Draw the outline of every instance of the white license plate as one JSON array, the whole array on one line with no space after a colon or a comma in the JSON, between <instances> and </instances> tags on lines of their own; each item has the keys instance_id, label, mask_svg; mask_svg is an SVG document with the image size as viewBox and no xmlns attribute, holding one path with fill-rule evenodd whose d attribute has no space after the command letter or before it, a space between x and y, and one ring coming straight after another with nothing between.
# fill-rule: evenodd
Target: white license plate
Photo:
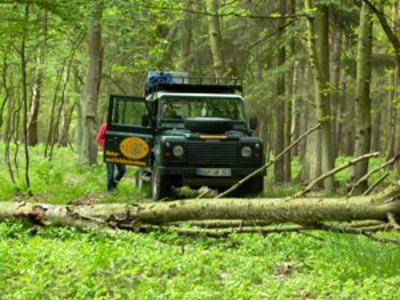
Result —
<instances>
[{"instance_id":1,"label":"white license plate","mask_svg":"<svg viewBox=\"0 0 400 300\"><path fill-rule=\"evenodd\" d=\"M197 173L198 176L202 176L219 177L230 177L231 175L231 169L223 168L198 168L196 173Z\"/></svg>"}]
</instances>

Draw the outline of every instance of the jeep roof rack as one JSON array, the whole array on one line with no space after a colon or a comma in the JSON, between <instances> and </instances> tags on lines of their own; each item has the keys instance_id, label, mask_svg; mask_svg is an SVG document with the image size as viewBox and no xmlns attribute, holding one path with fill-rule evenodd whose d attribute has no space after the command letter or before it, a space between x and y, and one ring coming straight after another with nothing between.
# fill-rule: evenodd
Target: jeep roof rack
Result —
<instances>
[{"instance_id":1,"label":"jeep roof rack","mask_svg":"<svg viewBox=\"0 0 400 300\"><path fill-rule=\"evenodd\" d=\"M162 74L160 77L156 77L151 81L147 83L145 90L145 95L147 96L153 93L161 91L179 92L196 93L228 93L233 94L239 92L243 95L243 79L220 77L222 78L214 77L197 77L177 76L173 76L172 79L163 80Z\"/></svg>"}]
</instances>

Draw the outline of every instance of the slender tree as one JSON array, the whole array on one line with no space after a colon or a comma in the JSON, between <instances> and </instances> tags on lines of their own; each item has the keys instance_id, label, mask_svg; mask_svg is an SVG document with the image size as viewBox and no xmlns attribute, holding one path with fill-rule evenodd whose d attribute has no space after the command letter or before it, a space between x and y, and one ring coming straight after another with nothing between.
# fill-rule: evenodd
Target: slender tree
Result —
<instances>
[{"instance_id":1,"label":"slender tree","mask_svg":"<svg viewBox=\"0 0 400 300\"><path fill-rule=\"evenodd\" d=\"M305 0L305 4L307 25L308 49L310 62L310 65L313 71L313 77L315 92L316 114L318 120L322 125L322 134L321 139L322 157L321 162L322 172L326 173L332 169L332 156L331 137L329 107L329 103L326 98L323 97L323 88L327 82L326 75L322 76L321 74L327 71L321 72L321 68L316 49L315 34L315 27L314 23L315 19L312 13L312 8L309 0ZM325 193L331 193L333 190L333 177L329 177L324 180ZM329 17L324 15L327 13L325 11L321 17L322 19L321 26L327 26L325 18ZM325 57L327 53L322 53L320 57ZM328 29L326 28L320 30L325 31ZM324 45L325 45L325 42L319 42ZM320 37L324 39L324 36ZM325 49L321 49L322 52ZM328 73L329 71L329 65L328 67Z\"/></svg>"},{"instance_id":2,"label":"slender tree","mask_svg":"<svg viewBox=\"0 0 400 300\"><path fill-rule=\"evenodd\" d=\"M360 156L370 151L371 143L371 104L370 93L371 71L372 43L372 30L371 9L367 4L363 2L360 15L360 25L358 46L357 69L356 88L355 111L355 124L356 128L355 135L355 156ZM357 163L353 168L353 177L355 181L357 181L368 172L368 160ZM364 182L358 189L356 192L360 192L366 189L367 182Z\"/></svg>"},{"instance_id":3,"label":"slender tree","mask_svg":"<svg viewBox=\"0 0 400 300\"><path fill-rule=\"evenodd\" d=\"M275 155L277 155L283 151L285 147L285 116L285 74L281 71L277 81L277 95L276 116L275 120L276 124ZM283 28L284 20L281 20L278 25L277 34L277 38L280 44L279 44L277 56L277 67L281 66L285 63L286 57L286 49L284 41L283 43L284 26ZM283 182L285 179L285 160L282 158L277 161L274 167L275 179L276 182ZM279 13L286 16L287 4L286 0L280 0L280 4Z\"/></svg>"},{"instance_id":4,"label":"slender tree","mask_svg":"<svg viewBox=\"0 0 400 300\"><path fill-rule=\"evenodd\" d=\"M98 148L96 142L96 136L98 127L97 120L97 107L99 91L101 79L102 61L103 51L101 31L101 22L103 7L102 1L98 1L92 3L91 22L88 28L89 65L87 79L83 97L82 128L82 138L80 152L80 159L81 163L97 164Z\"/></svg>"},{"instance_id":5,"label":"slender tree","mask_svg":"<svg viewBox=\"0 0 400 300\"><path fill-rule=\"evenodd\" d=\"M214 70L216 77L223 77L226 73L226 68L224 58L222 41L222 37L220 27L220 20L218 15L219 7L219 0L206 0L207 10L209 14L207 18L208 23L209 41L210 46L212 53Z\"/></svg>"}]
</instances>

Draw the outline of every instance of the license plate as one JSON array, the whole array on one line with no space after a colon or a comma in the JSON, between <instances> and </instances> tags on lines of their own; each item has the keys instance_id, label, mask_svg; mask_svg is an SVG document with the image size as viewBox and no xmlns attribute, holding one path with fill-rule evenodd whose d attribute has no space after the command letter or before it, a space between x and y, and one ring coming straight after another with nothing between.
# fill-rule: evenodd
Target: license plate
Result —
<instances>
[{"instance_id":1,"label":"license plate","mask_svg":"<svg viewBox=\"0 0 400 300\"><path fill-rule=\"evenodd\" d=\"M219 177L230 177L231 175L231 169L223 168L198 168L196 173L197 173L198 176L202 176Z\"/></svg>"}]
</instances>

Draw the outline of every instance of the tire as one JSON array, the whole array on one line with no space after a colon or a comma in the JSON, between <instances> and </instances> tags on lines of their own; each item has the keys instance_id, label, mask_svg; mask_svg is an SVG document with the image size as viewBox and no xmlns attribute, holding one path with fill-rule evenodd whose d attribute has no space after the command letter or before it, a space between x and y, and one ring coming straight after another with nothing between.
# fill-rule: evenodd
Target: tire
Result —
<instances>
[{"instance_id":1,"label":"tire","mask_svg":"<svg viewBox=\"0 0 400 300\"><path fill-rule=\"evenodd\" d=\"M245 197L243 198L250 197L255 197L262 193L264 188L264 177L262 176L255 176L255 177L249 180L240 186L237 190L233 191L230 195L234 197Z\"/></svg>"},{"instance_id":2,"label":"tire","mask_svg":"<svg viewBox=\"0 0 400 300\"><path fill-rule=\"evenodd\" d=\"M152 171L151 181L151 185L152 199L156 201L170 196L171 194L171 186L170 182L167 177L160 174L158 166L156 161L154 161Z\"/></svg>"},{"instance_id":3,"label":"tire","mask_svg":"<svg viewBox=\"0 0 400 300\"><path fill-rule=\"evenodd\" d=\"M143 186L143 181L142 177L143 173L143 171L141 168L136 172L135 179L135 184L137 192L141 193Z\"/></svg>"},{"instance_id":4,"label":"tire","mask_svg":"<svg viewBox=\"0 0 400 300\"><path fill-rule=\"evenodd\" d=\"M185 128L193 132L210 133L223 133L227 131L232 130L233 126L232 120L227 118L205 117L196 117L194 118L187 118L185 121Z\"/></svg>"}]
</instances>

